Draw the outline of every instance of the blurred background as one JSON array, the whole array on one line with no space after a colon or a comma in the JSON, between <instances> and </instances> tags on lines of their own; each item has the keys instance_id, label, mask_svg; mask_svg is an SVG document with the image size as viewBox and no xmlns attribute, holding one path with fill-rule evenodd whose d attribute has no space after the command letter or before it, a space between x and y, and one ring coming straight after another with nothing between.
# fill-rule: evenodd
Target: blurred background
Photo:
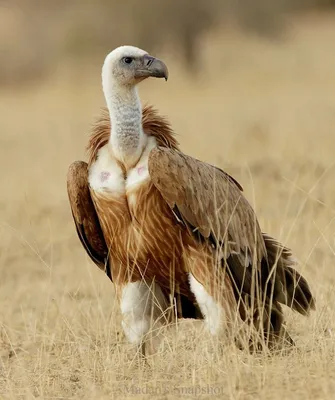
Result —
<instances>
[{"instance_id":1,"label":"blurred background","mask_svg":"<svg viewBox=\"0 0 335 400\"><path fill-rule=\"evenodd\" d=\"M136 45L164 60L170 69L169 81L149 80L139 85L143 103L151 103L171 121L184 152L224 168L240 182L248 199L255 208L263 229L293 249L300 263L299 268L311 282L318 301L318 319L294 322L293 327L302 338L313 323L313 336L334 323L334 301L335 133L335 0L56 0L0 0L0 340L0 357L6 367L6 380L0 373L0 394L9 389L15 394L21 388L34 386L38 375L45 394L73 393L73 384L67 380L68 364L74 350L63 343L67 335L74 335L82 346L94 337L101 346L110 341L119 326L119 315L113 301L113 290L107 279L88 259L77 237L67 198L66 175L69 164L77 159L86 159L85 149L91 125L104 103L101 88L101 68L105 55L120 44ZM84 386L93 379L91 363L79 357L75 362L79 371L87 371ZM314 375L318 385L322 385L319 364Z\"/></svg>"},{"instance_id":2,"label":"blurred background","mask_svg":"<svg viewBox=\"0 0 335 400\"><path fill-rule=\"evenodd\" d=\"M153 51L171 50L183 65L194 70L200 70L203 53L202 43L208 35L220 29L234 28L243 31L247 34L256 34L264 38L280 39L287 28L287 16L297 15L307 11L318 12L329 12L335 4L335 0L275 0L270 2L265 0L186 0L179 1L175 0L128 0L123 2L115 0L60 0L54 1L32 0L1 0L0 32L1 36L0 54L7 60L0 67L0 83L6 84L35 79L52 72L65 60L69 59L73 62L81 60L92 63L92 57L98 60L107 52L123 43L129 43Z\"/></svg>"}]
</instances>

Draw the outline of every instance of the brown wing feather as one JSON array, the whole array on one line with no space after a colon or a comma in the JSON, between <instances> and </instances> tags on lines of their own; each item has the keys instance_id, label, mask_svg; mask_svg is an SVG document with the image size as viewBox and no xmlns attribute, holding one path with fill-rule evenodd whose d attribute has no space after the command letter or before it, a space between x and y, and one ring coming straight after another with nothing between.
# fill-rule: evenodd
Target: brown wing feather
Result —
<instances>
[{"instance_id":1,"label":"brown wing feather","mask_svg":"<svg viewBox=\"0 0 335 400\"><path fill-rule=\"evenodd\" d=\"M285 304L302 314L307 314L309 310L315 308L315 303L306 280L294 269L290 251L268 236L262 233L252 208L241 192L239 185L227 174L213 166L202 162L173 149L157 148L151 151L149 158L149 172L152 180L164 199L175 212L176 216L191 225L192 229L196 229L203 238L207 238L216 247L222 248L226 265L234 286L234 290L237 297L247 299L256 295L269 306L271 323L276 331L276 324L281 328L283 320L279 303ZM271 274L274 267L275 273Z\"/></svg>"},{"instance_id":2,"label":"brown wing feather","mask_svg":"<svg viewBox=\"0 0 335 400\"><path fill-rule=\"evenodd\" d=\"M236 254L243 253L245 257L247 253L251 259L260 261L266 253L263 237L253 210L241 192L241 187L236 181L223 171L211 165L207 164L173 149L157 148L151 151L149 158L149 173L154 184L172 209L176 206L179 212L188 223L199 230L200 234L205 238L212 237L216 243L224 247L225 251Z\"/></svg>"},{"instance_id":3,"label":"brown wing feather","mask_svg":"<svg viewBox=\"0 0 335 400\"><path fill-rule=\"evenodd\" d=\"M307 281L300 273L293 268L297 264L294 260L290 249L287 248L270 236L263 233L269 262L269 265L276 265L275 294L279 302L286 305L304 315L308 314L310 310L315 310L315 299L314 299Z\"/></svg>"},{"instance_id":4,"label":"brown wing feather","mask_svg":"<svg viewBox=\"0 0 335 400\"><path fill-rule=\"evenodd\" d=\"M100 269L104 270L111 280L112 279L108 259L108 250L91 197L88 182L88 167L87 163L80 161L76 161L69 166L67 177L67 190L73 217L75 223L78 236L85 249L90 257Z\"/></svg>"},{"instance_id":5,"label":"brown wing feather","mask_svg":"<svg viewBox=\"0 0 335 400\"><path fill-rule=\"evenodd\" d=\"M253 321L255 328L264 330L264 335L270 343L283 334L283 317L280 305L277 300L273 298L267 284L267 279L270 275L269 267L264 239L253 210L242 194L238 185L224 172L208 164L202 162L175 150L164 148L157 148L151 151L149 158L149 171L152 181L171 208L177 212L188 229L197 230L200 234L200 240L208 238L208 242L221 251L220 262L223 268L222 272L227 271L238 306L241 318L246 321ZM193 267L194 276L202 283L206 284L202 271ZM209 280L215 282L215 269L209 271ZM221 296L227 296L227 284Z\"/></svg>"}]
</instances>

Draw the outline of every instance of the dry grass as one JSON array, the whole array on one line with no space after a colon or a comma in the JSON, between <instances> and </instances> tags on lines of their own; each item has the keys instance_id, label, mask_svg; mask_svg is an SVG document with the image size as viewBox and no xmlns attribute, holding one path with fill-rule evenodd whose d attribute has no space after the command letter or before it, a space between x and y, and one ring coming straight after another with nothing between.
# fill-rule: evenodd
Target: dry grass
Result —
<instances>
[{"instance_id":1,"label":"dry grass","mask_svg":"<svg viewBox=\"0 0 335 400\"><path fill-rule=\"evenodd\" d=\"M126 343L120 329L120 315L113 298L113 287L87 257L76 236L67 199L65 177L69 162L83 158L89 125L103 102L100 86L100 60L94 60L95 65L58 68L52 80L33 87L24 87L2 93L0 99L0 175L1 181L0 270L0 399L65 398L95 399L126 398L165 399L197 397L243 399L331 399L335 389L335 323L334 262L335 168L334 163L335 131L335 25L334 18L323 20L309 18L292 27L291 36L283 43L266 43L228 33L211 37L204 44L206 70L201 81L192 81L166 56L171 76L169 83L154 81L143 83L141 90L143 99L154 104L169 117L180 136L183 149L190 154L221 166L234 175L244 186L246 195L256 209L262 228L292 248L300 262L300 269L310 281L317 300L317 311L307 320L288 311L289 327L298 346L291 354L271 357L253 357L239 352L234 348L219 347L203 330L201 323L181 322L177 330L168 331L161 352L150 360L151 367L137 366L135 350Z\"/></svg>"}]
</instances>

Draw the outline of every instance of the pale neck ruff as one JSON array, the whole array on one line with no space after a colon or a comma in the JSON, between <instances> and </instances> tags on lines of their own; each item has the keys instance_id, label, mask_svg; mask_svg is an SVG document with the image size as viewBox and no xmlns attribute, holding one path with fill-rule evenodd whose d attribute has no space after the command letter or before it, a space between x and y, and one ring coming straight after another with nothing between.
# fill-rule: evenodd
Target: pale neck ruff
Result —
<instances>
[{"instance_id":1,"label":"pale neck ruff","mask_svg":"<svg viewBox=\"0 0 335 400\"><path fill-rule=\"evenodd\" d=\"M109 142L109 147L115 158L124 164L126 168L130 168L136 164L142 153L146 143L146 136L143 131L142 124L142 108L137 89L135 86L122 86L112 81L106 82L103 79L103 89L111 120L112 127Z\"/></svg>"}]
</instances>

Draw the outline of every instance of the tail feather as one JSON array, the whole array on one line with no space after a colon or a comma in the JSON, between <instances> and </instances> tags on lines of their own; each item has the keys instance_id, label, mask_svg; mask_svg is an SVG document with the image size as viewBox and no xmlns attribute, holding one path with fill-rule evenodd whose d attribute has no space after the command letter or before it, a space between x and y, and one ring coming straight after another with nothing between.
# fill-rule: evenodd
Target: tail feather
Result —
<instances>
[{"instance_id":1,"label":"tail feather","mask_svg":"<svg viewBox=\"0 0 335 400\"><path fill-rule=\"evenodd\" d=\"M266 348L273 349L278 349L294 345L294 342L287 331L285 325L282 304L289 307L303 315L307 315L311 309L315 309L315 302L307 281L295 268L296 263L290 250L266 234L263 234L266 250L266 256L261 261L260 267L253 276L253 268L246 268L237 254L231 253L224 262L231 279L241 319L254 327L250 338L249 347L252 351Z\"/></svg>"},{"instance_id":2,"label":"tail feather","mask_svg":"<svg viewBox=\"0 0 335 400\"><path fill-rule=\"evenodd\" d=\"M277 301L304 315L308 315L309 311L315 309L315 301L313 297L307 280L297 271L293 268L296 264L296 262L293 258L291 251L271 237L265 234L263 234L268 256L268 261L270 268L274 266L276 267L275 275L274 296Z\"/></svg>"}]
</instances>

